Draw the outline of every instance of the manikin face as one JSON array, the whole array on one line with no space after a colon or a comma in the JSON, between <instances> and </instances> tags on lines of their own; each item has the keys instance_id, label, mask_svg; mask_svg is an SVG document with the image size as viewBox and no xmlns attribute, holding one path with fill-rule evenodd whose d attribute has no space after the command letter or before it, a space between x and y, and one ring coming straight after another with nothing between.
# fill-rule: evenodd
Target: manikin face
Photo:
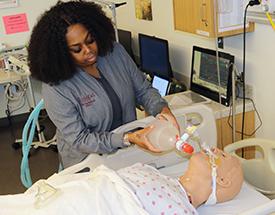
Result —
<instances>
[{"instance_id":1,"label":"manikin face","mask_svg":"<svg viewBox=\"0 0 275 215\"><path fill-rule=\"evenodd\" d=\"M194 206L197 207L201 204L207 201L208 198L212 191L212 186L211 165L209 161L209 156L204 153L205 152L201 152L193 155L190 160L188 168L184 175L180 177L180 181L183 186L188 194ZM216 148L212 150L217 157L216 161L217 169L217 188L216 190L217 202L222 202L227 201L235 197L239 193L243 181L243 177L241 165L238 159L235 157Z\"/></svg>"},{"instance_id":2,"label":"manikin face","mask_svg":"<svg viewBox=\"0 0 275 215\"><path fill-rule=\"evenodd\" d=\"M80 24L74 24L70 26L67 28L66 38L69 50L74 61L77 65L85 69L85 68L92 67L95 65L97 58L98 52L98 48L95 40L92 36L84 26Z\"/></svg>"}]
</instances>

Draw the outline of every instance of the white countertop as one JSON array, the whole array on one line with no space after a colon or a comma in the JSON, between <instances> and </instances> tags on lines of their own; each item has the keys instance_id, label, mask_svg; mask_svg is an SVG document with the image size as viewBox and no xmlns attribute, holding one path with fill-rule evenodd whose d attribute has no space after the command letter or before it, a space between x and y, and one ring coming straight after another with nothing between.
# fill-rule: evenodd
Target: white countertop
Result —
<instances>
[{"instance_id":1,"label":"white countertop","mask_svg":"<svg viewBox=\"0 0 275 215\"><path fill-rule=\"evenodd\" d=\"M171 109L171 110L181 108L185 106L192 105L202 104L205 105L211 109L214 113L216 119L225 118L223 117L228 117L230 113L230 107L220 104L214 101L209 99L202 96L202 97L206 99L207 101L199 103L192 103L185 105L176 105L170 102L172 101L176 101L175 97L180 98L184 98L185 94L191 92L189 91L185 91L183 92L169 95L164 97L167 101L168 102ZM242 113L243 108L242 101L241 99L237 99L236 102L236 107L235 114ZM245 105L246 112L248 111L252 111L253 109L253 105L251 101L247 100L246 103L246 107Z\"/></svg>"},{"instance_id":2,"label":"white countertop","mask_svg":"<svg viewBox=\"0 0 275 215\"><path fill-rule=\"evenodd\" d=\"M210 108L213 112L216 119L225 118L223 117L228 117L230 113L230 107L225 106L214 101L204 97L206 101L205 101L201 103L190 103L189 100L184 97L186 93L190 92L191 91L186 91L180 93L168 95L164 97L165 99L168 103L171 110L173 110L185 107L185 106L202 104L205 105ZM236 102L236 107L235 114L237 114L242 113L243 108L241 99L237 99ZM251 111L253 110L253 106L252 102L248 100L247 102L246 100L246 107L245 105L246 112ZM144 118L145 115L144 111L137 110L137 118L139 119ZM183 99L183 100L180 99L184 98Z\"/></svg>"}]
</instances>

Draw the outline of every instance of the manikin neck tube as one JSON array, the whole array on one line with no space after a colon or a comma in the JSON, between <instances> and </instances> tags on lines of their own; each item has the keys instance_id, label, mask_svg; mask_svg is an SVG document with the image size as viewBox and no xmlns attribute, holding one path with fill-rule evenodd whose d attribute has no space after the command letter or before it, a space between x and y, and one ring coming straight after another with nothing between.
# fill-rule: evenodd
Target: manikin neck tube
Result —
<instances>
[{"instance_id":1,"label":"manikin neck tube","mask_svg":"<svg viewBox=\"0 0 275 215\"><path fill-rule=\"evenodd\" d=\"M211 167L212 169L212 191L207 200L205 203L205 205L213 205L217 203L216 190L216 182L217 170L216 172L217 168L215 167Z\"/></svg>"},{"instance_id":2,"label":"manikin neck tube","mask_svg":"<svg viewBox=\"0 0 275 215\"><path fill-rule=\"evenodd\" d=\"M198 143L200 146L202 150L204 150L209 158L211 166L211 173L212 181L211 185L212 187L212 191L207 200L205 204L206 205L213 205L217 203L216 190L217 169L217 166L215 160L217 156L213 153L209 145L204 142L201 143L199 140ZM198 137L199 137L198 133L196 131L197 126L188 126L186 130L187 130L187 133L184 133L181 137L176 143L176 148L181 151L182 149L183 144L188 140L191 135Z\"/></svg>"},{"instance_id":3,"label":"manikin neck tube","mask_svg":"<svg viewBox=\"0 0 275 215\"><path fill-rule=\"evenodd\" d=\"M216 157L212 151L211 152L209 145L206 149L205 144L202 144L202 146L206 152L209 157L210 162L211 166L211 173L212 181L211 185L212 187L212 191L208 198L208 199L205 204L206 205L213 205L217 203L216 191L216 187L217 171L217 166L215 161Z\"/></svg>"}]
</instances>

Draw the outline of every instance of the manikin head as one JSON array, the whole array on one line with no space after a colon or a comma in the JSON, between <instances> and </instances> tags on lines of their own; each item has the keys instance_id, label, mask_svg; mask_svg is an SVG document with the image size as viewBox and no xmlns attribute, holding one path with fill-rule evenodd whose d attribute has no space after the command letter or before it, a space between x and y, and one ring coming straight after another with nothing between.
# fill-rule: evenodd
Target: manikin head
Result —
<instances>
[{"instance_id":1,"label":"manikin head","mask_svg":"<svg viewBox=\"0 0 275 215\"><path fill-rule=\"evenodd\" d=\"M206 153L201 151L193 155L190 159L189 165L187 171L180 178L180 182L185 189L190 198L190 202L196 207L206 202L208 199L212 191L212 170L209 157ZM222 202L230 200L234 198L239 192L241 188L243 180L243 175L241 165L237 157L235 157L216 148L211 151L217 156L216 163L217 167L216 188L216 194L217 202Z\"/></svg>"}]
</instances>

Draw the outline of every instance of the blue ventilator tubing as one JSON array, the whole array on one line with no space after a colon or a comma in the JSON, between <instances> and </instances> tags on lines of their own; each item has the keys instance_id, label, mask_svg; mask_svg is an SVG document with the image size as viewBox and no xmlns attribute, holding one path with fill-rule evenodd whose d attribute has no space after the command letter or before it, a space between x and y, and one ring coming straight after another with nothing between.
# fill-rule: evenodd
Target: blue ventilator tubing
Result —
<instances>
[{"instance_id":1,"label":"blue ventilator tubing","mask_svg":"<svg viewBox=\"0 0 275 215\"><path fill-rule=\"evenodd\" d=\"M20 174L21 181L26 188L29 188L32 184L30 173L28 158L29 153L32 143L36 127L36 123L37 123L40 111L44 105L44 101L42 98L40 101L31 113L25 125L24 125L22 137L22 149L23 157L21 163L21 176ZM30 128L30 132L29 132L29 128ZM28 132L29 134L29 136L28 137Z\"/></svg>"}]
</instances>

